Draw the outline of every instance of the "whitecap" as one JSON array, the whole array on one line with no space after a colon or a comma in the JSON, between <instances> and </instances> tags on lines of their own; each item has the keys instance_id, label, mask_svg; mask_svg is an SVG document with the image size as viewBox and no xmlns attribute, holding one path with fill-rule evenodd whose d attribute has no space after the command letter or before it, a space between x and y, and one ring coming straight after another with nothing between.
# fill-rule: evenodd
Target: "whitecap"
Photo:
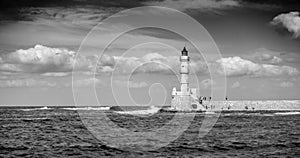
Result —
<instances>
[{"instance_id":1,"label":"whitecap","mask_svg":"<svg viewBox=\"0 0 300 158\"><path fill-rule=\"evenodd\" d=\"M140 110L126 111L113 111L116 113L123 114L138 115L144 115L157 113L161 108L153 106L152 106L148 109L144 110Z\"/></svg>"},{"instance_id":2,"label":"whitecap","mask_svg":"<svg viewBox=\"0 0 300 158\"><path fill-rule=\"evenodd\" d=\"M273 114L277 115L296 115L300 114L300 112L280 112L276 113Z\"/></svg>"},{"instance_id":3,"label":"whitecap","mask_svg":"<svg viewBox=\"0 0 300 158\"><path fill-rule=\"evenodd\" d=\"M46 106L39 108L35 108L21 109L18 110L27 111L42 110L49 110L53 108L49 108Z\"/></svg>"},{"instance_id":4,"label":"whitecap","mask_svg":"<svg viewBox=\"0 0 300 158\"><path fill-rule=\"evenodd\" d=\"M62 109L69 110L96 110L105 111L110 109L110 107L77 107L73 108L64 108Z\"/></svg>"}]
</instances>

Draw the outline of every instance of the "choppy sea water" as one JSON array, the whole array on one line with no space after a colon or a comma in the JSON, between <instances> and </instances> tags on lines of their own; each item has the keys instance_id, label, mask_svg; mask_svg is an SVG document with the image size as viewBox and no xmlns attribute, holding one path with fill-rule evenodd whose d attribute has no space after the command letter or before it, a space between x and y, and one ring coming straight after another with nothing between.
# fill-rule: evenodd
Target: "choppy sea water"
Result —
<instances>
[{"instance_id":1,"label":"choppy sea water","mask_svg":"<svg viewBox=\"0 0 300 158\"><path fill-rule=\"evenodd\" d=\"M84 126L77 111L82 111L85 113L93 113L103 111L117 126L133 131L145 131L161 127L173 118L174 113L157 113L148 117L143 116L155 112L154 108L136 110L131 108L124 111L111 111L106 107L95 108L91 107L78 108L70 107L53 107L48 108L26 107L0 107L0 157L105 157L103 156L112 157L299 157L300 153L300 112L294 112L276 111L268 112L260 111L248 113L238 112L223 112L214 126L204 138L198 138L198 131L206 114L196 114L189 127L180 137L166 146L156 150L150 151L142 151L131 148L126 150L108 146L99 140Z\"/></svg>"}]
</instances>

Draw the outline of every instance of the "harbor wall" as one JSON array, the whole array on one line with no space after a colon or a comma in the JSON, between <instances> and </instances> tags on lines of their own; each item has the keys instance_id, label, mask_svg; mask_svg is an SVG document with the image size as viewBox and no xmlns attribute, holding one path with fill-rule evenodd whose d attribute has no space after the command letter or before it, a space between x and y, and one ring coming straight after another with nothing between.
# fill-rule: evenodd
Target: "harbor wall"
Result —
<instances>
[{"instance_id":1,"label":"harbor wall","mask_svg":"<svg viewBox=\"0 0 300 158\"><path fill-rule=\"evenodd\" d=\"M265 100L261 101L203 101L203 105L208 107L210 110L210 108L218 110L300 110L300 101L298 100L272 100L268 101Z\"/></svg>"}]
</instances>

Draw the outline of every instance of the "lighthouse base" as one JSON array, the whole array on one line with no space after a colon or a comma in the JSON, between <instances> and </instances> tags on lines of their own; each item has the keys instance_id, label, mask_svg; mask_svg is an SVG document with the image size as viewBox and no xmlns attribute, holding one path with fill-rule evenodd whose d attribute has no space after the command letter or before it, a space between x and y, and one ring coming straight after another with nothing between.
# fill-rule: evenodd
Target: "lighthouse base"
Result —
<instances>
[{"instance_id":1,"label":"lighthouse base","mask_svg":"<svg viewBox=\"0 0 300 158\"><path fill-rule=\"evenodd\" d=\"M184 92L180 91L176 91L176 88L173 88L172 98L171 102L171 106L170 108L171 110L182 111L192 111L205 110L205 109L202 104L200 104L196 94L196 89L189 89L189 91Z\"/></svg>"}]
</instances>

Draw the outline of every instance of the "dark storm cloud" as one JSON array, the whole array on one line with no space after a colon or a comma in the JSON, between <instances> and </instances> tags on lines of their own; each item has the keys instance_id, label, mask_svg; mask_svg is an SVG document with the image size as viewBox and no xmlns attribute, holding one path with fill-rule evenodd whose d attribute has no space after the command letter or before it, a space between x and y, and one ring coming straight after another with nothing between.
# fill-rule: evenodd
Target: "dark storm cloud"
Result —
<instances>
[{"instance_id":1,"label":"dark storm cloud","mask_svg":"<svg viewBox=\"0 0 300 158\"><path fill-rule=\"evenodd\" d=\"M30 14L25 10L32 10L32 8L50 8L61 7L65 8L80 7L86 8L93 7L118 7L127 9L130 8L147 5L164 5L171 8L178 3L180 7L180 5L185 4L183 7L186 9L197 9L197 7L201 8L205 7L209 10L216 8L219 9L228 6L241 6L257 8L264 9L271 8L275 8L279 7L286 8L286 10L299 8L300 2L296 0L269 0L265 1L255 0L214 0L208 1L196 0L188 2L189 1L171 0L116 0L61 0L51 0L47 1L41 0L10 0L8 1L0 1L0 20L32 20ZM40 13L37 11L32 12L32 15ZM192 5L196 3L198 5Z\"/></svg>"},{"instance_id":2,"label":"dark storm cloud","mask_svg":"<svg viewBox=\"0 0 300 158\"><path fill-rule=\"evenodd\" d=\"M143 28L137 29L128 33L132 34L135 35L135 34L140 35L152 36L153 37L167 39L175 40L186 41L186 39L180 35L174 32L171 32L171 31L160 28L146 27L147 28Z\"/></svg>"},{"instance_id":3,"label":"dark storm cloud","mask_svg":"<svg viewBox=\"0 0 300 158\"><path fill-rule=\"evenodd\" d=\"M134 7L141 6L141 5L140 1L136 0L129 0L125 1L113 0L108 1L104 0L52 0L48 1L40 0L10 0L8 1L1 1L0 4L1 11L0 12L0 20L32 20L30 16L26 11L27 9L30 10L33 8L46 8L63 7L67 8L78 7L113 7L130 8ZM38 10L37 12L30 12L33 14L39 14Z\"/></svg>"},{"instance_id":4,"label":"dark storm cloud","mask_svg":"<svg viewBox=\"0 0 300 158\"><path fill-rule=\"evenodd\" d=\"M49 1L41 0L12 0L8 1L2 1L0 2L1 6L1 8L13 8L32 7L58 7L56 6L63 7L68 7L77 6L90 5L108 7L123 7L128 8L140 5L140 1L138 0L128 0L124 1L116 0L108 0L110 1L104 0L53 0Z\"/></svg>"},{"instance_id":5,"label":"dark storm cloud","mask_svg":"<svg viewBox=\"0 0 300 158\"><path fill-rule=\"evenodd\" d=\"M300 3L299 0L262 0L264 1L260 0L243 0L244 3L254 4L267 5L273 5L285 7L297 7L298 5L298 8Z\"/></svg>"}]
</instances>

